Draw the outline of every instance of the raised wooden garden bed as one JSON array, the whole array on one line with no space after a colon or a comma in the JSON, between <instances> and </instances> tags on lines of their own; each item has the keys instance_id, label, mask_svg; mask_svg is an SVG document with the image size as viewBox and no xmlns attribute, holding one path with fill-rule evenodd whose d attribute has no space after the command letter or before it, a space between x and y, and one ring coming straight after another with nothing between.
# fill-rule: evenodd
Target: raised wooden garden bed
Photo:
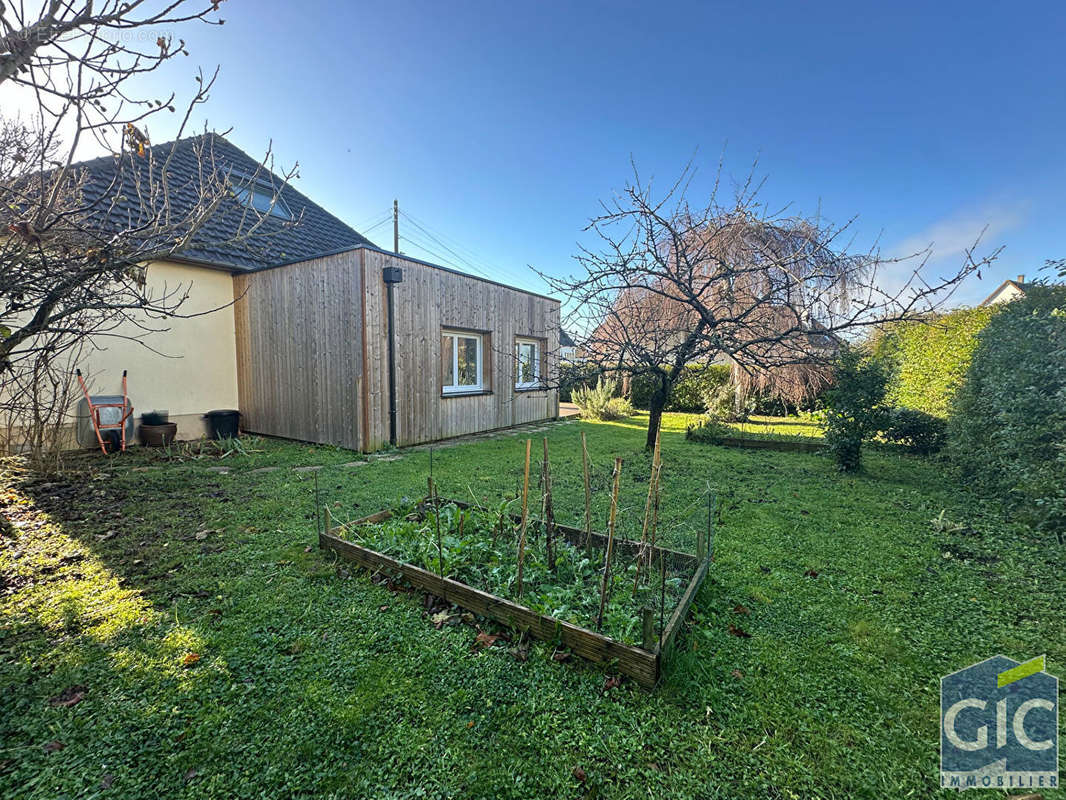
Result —
<instances>
[{"instance_id":1,"label":"raised wooden garden bed","mask_svg":"<svg viewBox=\"0 0 1066 800\"><path fill-rule=\"evenodd\" d=\"M643 646L630 645L577 625L535 612L517 603L358 545L343 538L344 531L363 525L378 523L391 518L395 512L388 510L342 525L333 523L327 507L325 531L319 534L320 547L370 570L401 576L413 586L437 596L464 609L541 640L559 642L575 654L592 661L615 661L619 671L646 688L654 687L661 675L665 656L671 648L697 592L709 569L710 559L708 544L701 539L698 548L701 557L661 547L651 548L653 562L662 557L673 568L691 570L692 576L679 602L668 618L659 637L644 641ZM574 545L585 545L585 532L568 526L555 525L558 534ZM639 542L616 538L613 545L618 553L635 554L641 546ZM592 533L592 547L606 549L607 536ZM470 504L441 498L440 503L452 503L462 509L470 509Z\"/></svg>"},{"instance_id":2,"label":"raised wooden garden bed","mask_svg":"<svg viewBox=\"0 0 1066 800\"><path fill-rule=\"evenodd\" d=\"M774 439L761 439L737 437L721 437L715 443L723 446L776 451L813 453L821 451L824 447L823 443L819 441L805 441Z\"/></svg>"}]
</instances>

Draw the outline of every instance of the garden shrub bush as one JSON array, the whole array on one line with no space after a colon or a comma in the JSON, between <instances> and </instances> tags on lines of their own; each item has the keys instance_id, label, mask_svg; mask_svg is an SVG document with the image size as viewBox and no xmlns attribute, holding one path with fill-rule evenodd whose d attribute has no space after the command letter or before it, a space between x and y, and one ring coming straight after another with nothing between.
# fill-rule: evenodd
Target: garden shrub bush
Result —
<instances>
[{"instance_id":1,"label":"garden shrub bush","mask_svg":"<svg viewBox=\"0 0 1066 800\"><path fill-rule=\"evenodd\" d=\"M702 443L717 444L725 438L735 435L734 431L716 419L707 417L697 423L690 425L686 428L686 439Z\"/></svg>"},{"instance_id":2,"label":"garden shrub bush","mask_svg":"<svg viewBox=\"0 0 1066 800\"><path fill-rule=\"evenodd\" d=\"M855 471L861 467L861 449L863 441L870 438L884 428L884 408L883 403L887 378L881 361L870 357L864 350L851 346L843 346L836 359L834 385L825 395L826 407L822 423L827 450L841 471Z\"/></svg>"},{"instance_id":3,"label":"garden shrub bush","mask_svg":"<svg viewBox=\"0 0 1066 800\"><path fill-rule=\"evenodd\" d=\"M956 396L949 424L948 454L963 481L984 494L1002 499L1019 519L1037 529L1056 533L1061 543L1066 536L1066 288L1030 286L1025 297L1006 304L979 334L966 382Z\"/></svg>"},{"instance_id":4,"label":"garden shrub bush","mask_svg":"<svg viewBox=\"0 0 1066 800\"><path fill-rule=\"evenodd\" d=\"M942 418L947 418L954 395L963 384L977 341L977 336L996 312L996 306L972 309L961 309L922 320L914 320L893 324L875 336L872 343L872 355L883 362L888 377L886 400L890 405L914 409Z\"/></svg>"},{"instance_id":5,"label":"garden shrub bush","mask_svg":"<svg viewBox=\"0 0 1066 800\"><path fill-rule=\"evenodd\" d=\"M940 451L946 443L947 425L945 420L922 411L910 408L895 408L886 412L884 422L885 427L881 432L882 437L887 441L905 446L913 452L923 455L929 455Z\"/></svg>"},{"instance_id":6,"label":"garden shrub bush","mask_svg":"<svg viewBox=\"0 0 1066 800\"><path fill-rule=\"evenodd\" d=\"M618 389L618 381L606 380L601 376L593 387L579 386L572 391L573 402L579 407L582 418L595 420L608 421L621 419L633 415L633 406L627 399L615 396Z\"/></svg>"}]
</instances>

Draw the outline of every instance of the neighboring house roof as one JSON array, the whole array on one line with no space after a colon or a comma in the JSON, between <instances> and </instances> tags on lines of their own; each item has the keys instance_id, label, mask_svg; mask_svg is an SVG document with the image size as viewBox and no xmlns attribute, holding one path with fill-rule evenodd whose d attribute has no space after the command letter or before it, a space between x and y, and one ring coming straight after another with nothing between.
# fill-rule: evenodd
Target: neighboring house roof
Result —
<instances>
[{"instance_id":1,"label":"neighboring house roof","mask_svg":"<svg viewBox=\"0 0 1066 800\"><path fill-rule=\"evenodd\" d=\"M266 213L254 237L227 247L216 244L232 240L248 225L248 209L235 194L224 198L217 210L194 237L192 245L175 254L175 258L239 271L243 271L311 258L361 245L376 247L373 243L338 218L321 207L218 134L207 134L152 146L149 150L152 158L133 158L133 164L153 164L160 170L175 146L168 170L171 210L178 219L193 210L202 191L201 166L212 163L220 173L243 177L275 194L291 213L295 223ZM107 156L75 165L86 174L82 192L86 202L116 196L115 178L120 172L117 157Z\"/></svg>"},{"instance_id":2,"label":"neighboring house roof","mask_svg":"<svg viewBox=\"0 0 1066 800\"><path fill-rule=\"evenodd\" d=\"M1001 302L1006 302L1025 295L1034 284L1030 282L1024 282L1024 275L1019 275L1017 280L1006 280L985 299L980 304L980 306L985 306Z\"/></svg>"},{"instance_id":3,"label":"neighboring house roof","mask_svg":"<svg viewBox=\"0 0 1066 800\"><path fill-rule=\"evenodd\" d=\"M565 329L560 328L559 341L560 347L576 347L576 345L572 338Z\"/></svg>"}]
</instances>

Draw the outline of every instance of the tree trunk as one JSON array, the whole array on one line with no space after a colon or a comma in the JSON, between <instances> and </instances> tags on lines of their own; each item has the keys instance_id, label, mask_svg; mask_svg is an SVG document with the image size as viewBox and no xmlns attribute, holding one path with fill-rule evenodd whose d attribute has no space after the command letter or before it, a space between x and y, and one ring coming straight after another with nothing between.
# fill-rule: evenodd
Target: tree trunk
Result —
<instances>
[{"instance_id":1,"label":"tree trunk","mask_svg":"<svg viewBox=\"0 0 1066 800\"><path fill-rule=\"evenodd\" d=\"M651 395L649 406L649 421L646 445L646 450L653 450L660 426L662 414L669 396L670 384L665 380L661 380L660 385Z\"/></svg>"}]
</instances>

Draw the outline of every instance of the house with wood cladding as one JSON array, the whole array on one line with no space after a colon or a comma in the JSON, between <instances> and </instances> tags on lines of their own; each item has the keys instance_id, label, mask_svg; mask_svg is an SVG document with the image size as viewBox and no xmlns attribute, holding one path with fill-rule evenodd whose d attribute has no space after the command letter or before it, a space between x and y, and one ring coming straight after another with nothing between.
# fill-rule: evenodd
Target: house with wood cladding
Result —
<instances>
[{"instance_id":1,"label":"house with wood cladding","mask_svg":"<svg viewBox=\"0 0 1066 800\"><path fill-rule=\"evenodd\" d=\"M142 342L112 337L85 353L79 367L89 377L93 393L113 393L128 370L130 399L138 413L166 409L182 440L204 434L203 414L214 409L238 409L242 431L373 451L388 444L409 445L558 417L558 395L553 377L560 334L560 304L557 300L382 249L270 172L220 135L210 134L179 141L167 161L170 181L183 186L195 181L209 147L212 164L225 171L233 192L225 200L259 216L261 235L241 245L212 246L203 242L229 240L224 215L176 256L146 265L146 282L159 288L183 285L189 292L181 314ZM86 193L107 191L113 176L113 158L84 163ZM171 201L181 212L182 192Z\"/></svg>"}]
</instances>

